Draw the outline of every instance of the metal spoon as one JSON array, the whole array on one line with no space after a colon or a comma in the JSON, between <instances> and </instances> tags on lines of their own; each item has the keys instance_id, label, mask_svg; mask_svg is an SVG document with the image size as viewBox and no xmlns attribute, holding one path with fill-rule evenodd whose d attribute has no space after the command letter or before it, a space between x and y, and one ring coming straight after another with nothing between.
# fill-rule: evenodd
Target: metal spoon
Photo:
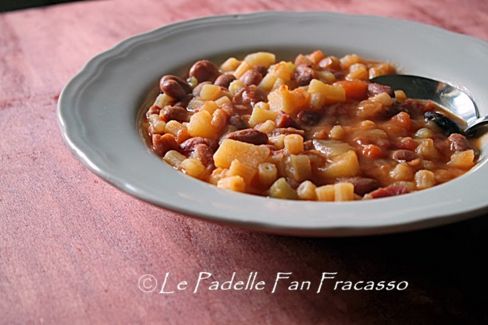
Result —
<instances>
[{"instance_id":1,"label":"metal spoon","mask_svg":"<svg viewBox=\"0 0 488 325\"><path fill-rule=\"evenodd\" d=\"M461 118L465 121L467 125L463 130L466 135L473 135L475 130L482 125L488 124L488 115L479 118L479 112L475 102L466 92L458 88L447 83L423 77L411 75L403 75L397 74L395 75L386 75L373 78L370 81L392 87L395 90L403 90L409 98L417 99L430 100L439 105L445 108Z\"/></svg>"}]
</instances>

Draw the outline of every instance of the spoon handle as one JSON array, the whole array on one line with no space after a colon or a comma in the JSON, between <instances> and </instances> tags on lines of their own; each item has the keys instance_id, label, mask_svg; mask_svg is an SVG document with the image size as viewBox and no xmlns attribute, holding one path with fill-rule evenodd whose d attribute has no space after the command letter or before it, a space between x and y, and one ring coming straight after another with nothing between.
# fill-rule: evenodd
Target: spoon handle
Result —
<instances>
[{"instance_id":1,"label":"spoon handle","mask_svg":"<svg viewBox=\"0 0 488 325\"><path fill-rule=\"evenodd\" d=\"M481 126L484 125L488 124L488 115L486 115L479 118L474 121L465 129L465 133L468 134L473 134L476 129Z\"/></svg>"}]
</instances>

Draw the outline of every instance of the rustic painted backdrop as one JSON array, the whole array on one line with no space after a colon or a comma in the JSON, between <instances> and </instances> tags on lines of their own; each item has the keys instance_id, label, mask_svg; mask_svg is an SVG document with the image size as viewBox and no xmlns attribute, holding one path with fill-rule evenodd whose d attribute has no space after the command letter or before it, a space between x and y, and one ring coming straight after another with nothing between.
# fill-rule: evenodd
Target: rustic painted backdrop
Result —
<instances>
[{"instance_id":1,"label":"rustic painted backdrop","mask_svg":"<svg viewBox=\"0 0 488 325\"><path fill-rule=\"evenodd\" d=\"M317 10L380 15L420 21L488 40L488 1L429 0L395 1L388 0L310 1L277 0L257 1L182 0L164 1L149 0L141 1L115 1L89 1L9 13L0 15L0 323L11 324L38 323L57 324L82 323L133 323L211 324L252 323L282 324L413 323L488 323L486 307L486 264L488 222L485 217L441 228L413 233L370 238L340 239L311 239L271 236L202 222L151 206L115 189L91 173L76 160L62 142L55 115L57 98L63 86L89 58L132 35L181 20L208 15L265 10ZM360 280L408 280L411 286L405 292L325 292L318 295L311 292L292 293L281 290L274 294L268 292L183 292L172 295L144 294L137 287L140 275L151 273L161 280L165 272L171 272L170 285L179 280L193 281L200 271L214 272L214 280L227 280L235 270L239 277L246 277L252 271L257 271L259 280L272 281L278 271L291 271L295 280L317 280L322 271L337 271L341 279Z\"/></svg>"}]
</instances>

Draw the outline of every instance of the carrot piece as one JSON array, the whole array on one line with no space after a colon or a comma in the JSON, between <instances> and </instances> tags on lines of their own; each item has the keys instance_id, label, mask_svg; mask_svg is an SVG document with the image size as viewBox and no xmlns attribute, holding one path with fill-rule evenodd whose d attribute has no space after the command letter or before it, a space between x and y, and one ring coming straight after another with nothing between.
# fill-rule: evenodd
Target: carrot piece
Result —
<instances>
[{"instance_id":1,"label":"carrot piece","mask_svg":"<svg viewBox=\"0 0 488 325\"><path fill-rule=\"evenodd\" d=\"M363 156L364 156L369 159L376 159L380 158L384 156L383 150L378 146L373 144L368 144L370 145L364 145L362 151Z\"/></svg>"},{"instance_id":2,"label":"carrot piece","mask_svg":"<svg viewBox=\"0 0 488 325\"><path fill-rule=\"evenodd\" d=\"M367 97L368 87L368 83L364 81L360 80L341 80L343 81L338 81L333 84L338 85L339 85L343 87L345 91L346 97L348 99L361 100L366 98Z\"/></svg>"}]
</instances>

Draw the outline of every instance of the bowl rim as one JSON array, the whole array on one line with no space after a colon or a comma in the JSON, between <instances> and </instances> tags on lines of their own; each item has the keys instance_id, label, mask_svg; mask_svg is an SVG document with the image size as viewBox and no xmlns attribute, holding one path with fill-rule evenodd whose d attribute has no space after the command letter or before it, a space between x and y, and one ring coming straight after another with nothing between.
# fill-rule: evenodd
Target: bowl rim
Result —
<instances>
[{"instance_id":1,"label":"bowl rim","mask_svg":"<svg viewBox=\"0 0 488 325\"><path fill-rule=\"evenodd\" d=\"M434 32L480 44L488 53L488 43L473 37L453 32L431 25L399 19L378 16L323 12L268 11L264 12L210 16L183 21L160 27L128 38L95 56L86 63L69 82L64 88L59 97L57 109L58 122L64 141L76 157L91 171L113 186L137 198L150 204L190 216L213 222L236 225L245 228L273 233L309 236L343 236L381 234L431 227L469 218L482 214L488 210L488 204L478 205L460 212L433 214L428 217L412 218L403 222L393 219L388 222L354 225L328 225L320 226L309 224L300 226L283 224L274 220L250 220L238 219L221 214L209 213L153 199L145 193L134 187L121 177L114 174L96 162L94 157L86 151L86 144L69 129L65 115L69 109L69 100L73 90L87 82L89 77L97 78L96 68L111 58L119 56L133 48L155 37L161 37L172 32L177 32L180 27L191 27L204 26L210 23L228 22L237 19L252 21L286 16L302 17L300 16L327 18L333 17L340 18L373 20L374 22L385 23L411 24L430 29ZM271 200L279 200L244 194L258 201ZM310 202L306 204L336 205L344 203ZM364 201L347 202L346 204L366 205L371 203ZM303 201L288 201L285 205L292 203L303 204ZM398 200L397 196L381 200ZM408 195L416 195L423 192L416 192ZM243 195L238 192L231 195Z\"/></svg>"}]
</instances>

